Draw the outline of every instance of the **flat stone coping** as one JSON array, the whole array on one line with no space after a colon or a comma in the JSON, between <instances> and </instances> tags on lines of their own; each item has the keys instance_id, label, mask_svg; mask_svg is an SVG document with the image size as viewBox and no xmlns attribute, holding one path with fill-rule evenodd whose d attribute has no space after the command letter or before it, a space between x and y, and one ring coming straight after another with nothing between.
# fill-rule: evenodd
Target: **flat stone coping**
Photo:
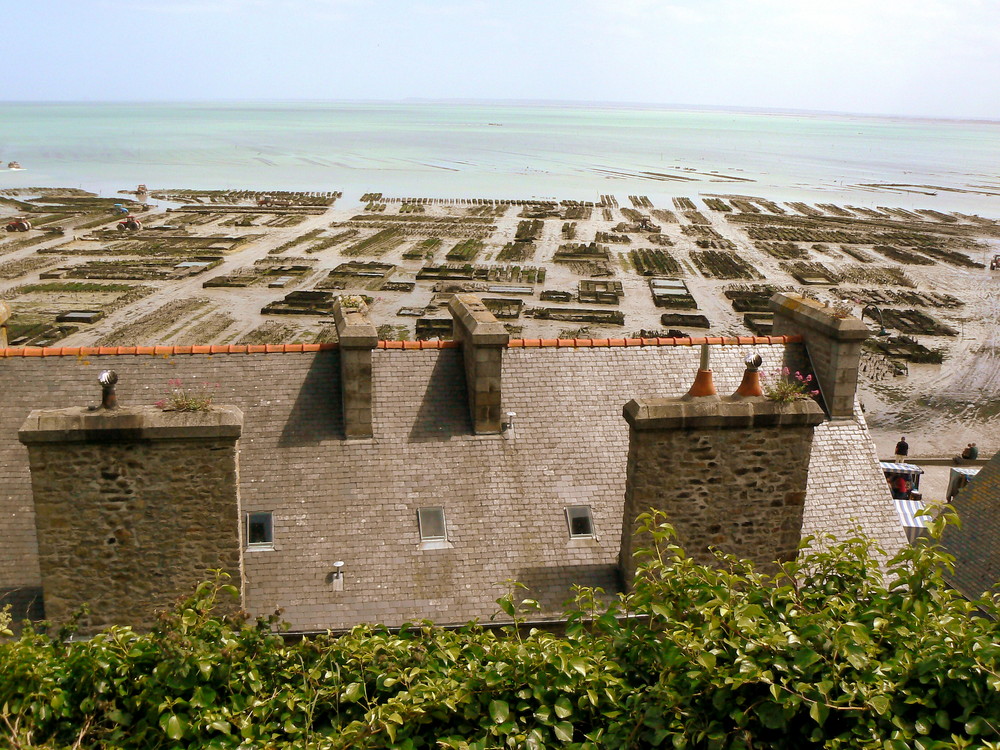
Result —
<instances>
[{"instance_id":1,"label":"flat stone coping","mask_svg":"<svg viewBox=\"0 0 1000 750\"><path fill-rule=\"evenodd\" d=\"M863 322L854 316L838 317L833 314L833 310L819 302L793 293L785 293L777 292L769 301L769 307L772 312L787 317L797 324L819 332L838 341L860 341L871 337L871 331Z\"/></svg>"},{"instance_id":2,"label":"flat stone coping","mask_svg":"<svg viewBox=\"0 0 1000 750\"><path fill-rule=\"evenodd\" d=\"M149 440L176 440L187 439L240 438L243 422L243 413L237 406L222 405L203 412L164 411L154 406L130 407L111 410L91 410L85 407L50 410L32 410L18 432L19 439L23 444L81 442L129 442Z\"/></svg>"},{"instance_id":3,"label":"flat stone coping","mask_svg":"<svg viewBox=\"0 0 1000 750\"><path fill-rule=\"evenodd\" d=\"M471 339L472 343L477 346L506 346L510 339L509 333L475 294L455 294L449 303L448 308L455 321Z\"/></svg>"},{"instance_id":4,"label":"flat stone coping","mask_svg":"<svg viewBox=\"0 0 1000 750\"><path fill-rule=\"evenodd\" d=\"M637 430L667 430L713 428L749 428L771 426L814 426L826 421L826 415L820 406L811 398L787 403L774 402L761 397L735 399L710 397L687 399L667 398L632 400L625 405L622 414L631 427Z\"/></svg>"},{"instance_id":5,"label":"flat stone coping","mask_svg":"<svg viewBox=\"0 0 1000 750\"><path fill-rule=\"evenodd\" d=\"M379 341L376 328L367 318L363 309L344 306L342 299L337 299L334 304L333 311L340 347L347 349L374 349Z\"/></svg>"}]
</instances>

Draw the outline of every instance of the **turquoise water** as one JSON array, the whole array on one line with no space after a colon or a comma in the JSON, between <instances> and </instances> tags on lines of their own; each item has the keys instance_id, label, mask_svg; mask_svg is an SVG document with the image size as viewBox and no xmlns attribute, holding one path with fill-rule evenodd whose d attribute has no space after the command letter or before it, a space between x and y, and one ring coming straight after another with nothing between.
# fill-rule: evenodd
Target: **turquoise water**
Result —
<instances>
[{"instance_id":1,"label":"turquoise water","mask_svg":"<svg viewBox=\"0 0 1000 750\"><path fill-rule=\"evenodd\" d=\"M25 171L0 170L0 188L36 185L82 187L108 193L140 183L160 187L344 190L348 197L371 190L397 196L549 197L594 199L601 193L648 195L652 198L738 193L787 200L827 201L875 206L942 207L1000 217L1000 196L981 193L1000 193L1000 123L620 107L338 103L194 104L7 104L0 104L0 161L19 160ZM866 183L902 183L934 186L896 194L860 186Z\"/></svg>"}]
</instances>

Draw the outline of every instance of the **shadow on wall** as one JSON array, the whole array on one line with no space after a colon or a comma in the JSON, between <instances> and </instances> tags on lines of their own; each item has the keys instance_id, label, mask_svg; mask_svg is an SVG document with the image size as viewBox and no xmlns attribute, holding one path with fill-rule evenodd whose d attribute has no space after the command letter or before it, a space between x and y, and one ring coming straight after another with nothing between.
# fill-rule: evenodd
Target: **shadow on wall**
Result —
<instances>
[{"instance_id":1,"label":"shadow on wall","mask_svg":"<svg viewBox=\"0 0 1000 750\"><path fill-rule=\"evenodd\" d=\"M614 564L600 564L596 565L569 565L525 568L517 572L515 579L529 588L520 598L534 598L541 605L543 613L561 612L573 598L572 586L576 585L586 587L603 589L606 595L612 596L624 590L620 567Z\"/></svg>"},{"instance_id":2,"label":"shadow on wall","mask_svg":"<svg viewBox=\"0 0 1000 750\"><path fill-rule=\"evenodd\" d=\"M454 437L472 434L472 424L469 412L468 397L461 349L446 349L439 352L418 412L408 438L414 442L446 441Z\"/></svg>"},{"instance_id":3,"label":"shadow on wall","mask_svg":"<svg viewBox=\"0 0 1000 750\"><path fill-rule=\"evenodd\" d=\"M36 621L44 620L45 616L42 587L25 586L21 587L0 589L0 611L9 604L11 608L12 625L17 626L25 619Z\"/></svg>"},{"instance_id":4,"label":"shadow on wall","mask_svg":"<svg viewBox=\"0 0 1000 750\"><path fill-rule=\"evenodd\" d=\"M314 445L326 440L344 438L343 407L341 393L339 351L330 351L316 356L301 387L279 440L279 447L292 447Z\"/></svg>"}]
</instances>

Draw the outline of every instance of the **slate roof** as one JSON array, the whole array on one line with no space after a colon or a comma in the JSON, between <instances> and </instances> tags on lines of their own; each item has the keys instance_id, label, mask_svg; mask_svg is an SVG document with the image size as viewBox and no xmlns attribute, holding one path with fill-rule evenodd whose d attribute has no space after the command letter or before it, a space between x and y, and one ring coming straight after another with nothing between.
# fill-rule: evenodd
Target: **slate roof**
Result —
<instances>
[{"instance_id":1,"label":"slate roof","mask_svg":"<svg viewBox=\"0 0 1000 750\"><path fill-rule=\"evenodd\" d=\"M968 485L962 489L951 502L962 523L961 529L950 525L942 536L942 545L955 559L955 571L948 579L950 583L967 597L978 598L995 587L1000 581L1000 469L1000 452L986 463Z\"/></svg>"},{"instance_id":2,"label":"slate roof","mask_svg":"<svg viewBox=\"0 0 1000 750\"><path fill-rule=\"evenodd\" d=\"M88 404L98 401L97 371L110 366L118 372L121 404L150 404L162 397L174 377L186 384L217 383L215 402L236 404L244 413L240 466L242 510L274 512L274 549L246 552L246 607L257 615L280 608L295 629L342 628L364 621L394 624L427 618L443 624L490 617L508 578L528 584L547 617L557 617L573 583L619 590L617 561L621 530L628 434L621 408L629 399L681 395L688 389L699 360L698 348L611 339L598 342L543 340L515 342L503 352L503 410L516 412L515 440L471 433L460 348L450 343L401 347L389 342L373 352L375 439L344 441L338 351L335 346L155 348L53 351L27 356L0 356L0 508L0 589L39 586L27 453L16 433L30 410ZM858 525L893 553L906 542L862 416L825 423L816 429L802 533L829 532L845 537ZM774 343L713 346L712 364L719 393L732 393L741 381L746 353L754 349L763 355L765 372L779 369L786 348L803 345ZM416 511L427 506L445 507L450 549L420 549ZM564 508L590 504L597 538L569 541ZM345 590L335 592L327 579L336 560L344 560Z\"/></svg>"}]
</instances>

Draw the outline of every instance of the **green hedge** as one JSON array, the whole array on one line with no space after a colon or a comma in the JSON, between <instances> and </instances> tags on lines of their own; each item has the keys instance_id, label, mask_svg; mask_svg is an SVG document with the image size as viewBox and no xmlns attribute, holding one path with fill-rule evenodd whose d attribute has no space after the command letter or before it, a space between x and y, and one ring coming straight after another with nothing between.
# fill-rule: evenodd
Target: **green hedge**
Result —
<instances>
[{"instance_id":1,"label":"green hedge","mask_svg":"<svg viewBox=\"0 0 1000 750\"><path fill-rule=\"evenodd\" d=\"M720 569L698 566L671 544L671 530L657 518L644 519L655 537L631 592L608 606L600 591L580 590L564 636L512 627L497 632L474 625L448 631L424 622L396 632L361 626L347 634L288 641L275 632L277 617L256 622L213 616L216 599L236 591L219 579L204 584L146 635L116 627L88 641L69 641L70 627L48 635L38 630L0 644L0 742L15 748L445 748L485 750L489 748L920 748L999 747L1000 683L996 602L967 602L944 585L950 559L933 545L905 550L881 569L873 544L859 537L803 553L771 578L740 561L720 556ZM517 602L517 587L498 602L505 617L520 619L534 603Z\"/></svg>"}]
</instances>

